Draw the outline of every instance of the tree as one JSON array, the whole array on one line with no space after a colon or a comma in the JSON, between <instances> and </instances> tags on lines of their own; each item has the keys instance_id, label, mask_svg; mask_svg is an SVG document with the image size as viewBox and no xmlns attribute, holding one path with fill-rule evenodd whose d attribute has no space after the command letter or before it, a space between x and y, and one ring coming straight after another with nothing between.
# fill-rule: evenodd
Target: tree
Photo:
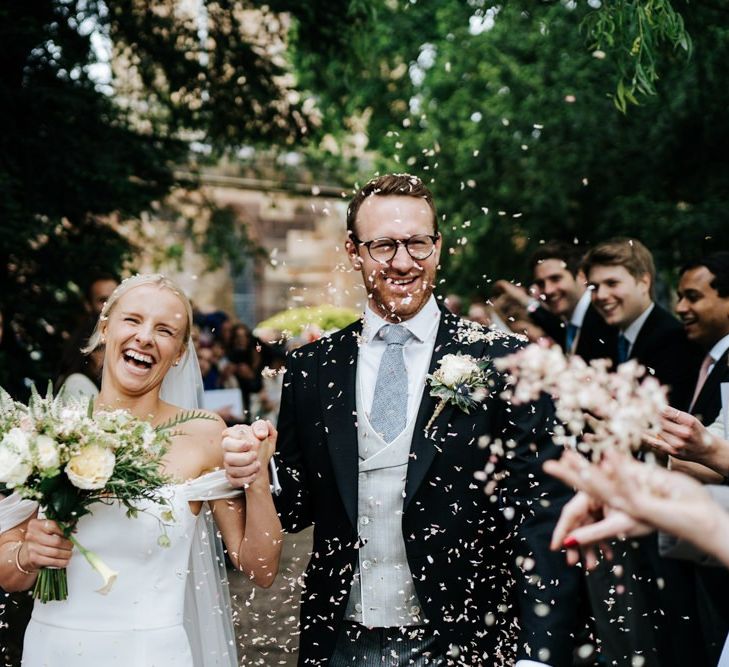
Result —
<instances>
[{"instance_id":1,"label":"tree","mask_svg":"<svg viewBox=\"0 0 729 667\"><path fill-rule=\"evenodd\" d=\"M655 96L644 95L623 114L615 107L614 92L622 73L620 62L606 51L590 51L584 25L595 10L575 3L510 3L486 9L484 2L455 2L400 5L376 24L370 23L369 50L352 55L367 64L367 75L355 86L328 86L326 69L311 80L333 118L324 120L324 128L346 127L349 118L367 118L368 147L380 169L411 170L429 180L446 222L444 229L454 253L446 261L449 289L487 294L489 280L503 276L524 278L523 258L541 239L556 238L592 243L617 234L640 236L656 253L660 268L671 269L689 255L729 241L729 165L725 156L729 133L726 123L729 32L720 20L724 10L695 2L681 14L694 45L691 59L667 55Z\"/></svg>"},{"instance_id":2,"label":"tree","mask_svg":"<svg viewBox=\"0 0 729 667\"><path fill-rule=\"evenodd\" d=\"M184 3L168 0L149 2L86 0L42 0L30 3L13 0L0 6L0 19L3 48L0 63L0 120L3 130L0 140L0 304L4 328L0 350L0 384L51 377L63 336L80 308L80 292L94 271L118 271L133 258L134 247L104 222L109 213L133 219L177 185L173 167L201 157L189 153L192 140L217 153L243 145L290 145L304 136L310 122L294 89L284 51L287 29L286 2L275 9L263 3L204 0ZM100 82L98 73L105 56L99 45L106 42L113 53L114 79ZM298 22L303 27L325 9L323 4L307 4Z\"/></svg>"}]
</instances>

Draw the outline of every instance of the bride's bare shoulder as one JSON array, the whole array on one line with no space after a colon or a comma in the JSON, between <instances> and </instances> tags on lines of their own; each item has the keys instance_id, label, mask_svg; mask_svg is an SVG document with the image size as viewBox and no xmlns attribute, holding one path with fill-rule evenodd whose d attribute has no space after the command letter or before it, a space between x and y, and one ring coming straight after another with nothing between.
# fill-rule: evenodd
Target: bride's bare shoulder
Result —
<instances>
[{"instance_id":1,"label":"bride's bare shoulder","mask_svg":"<svg viewBox=\"0 0 729 667\"><path fill-rule=\"evenodd\" d=\"M174 414L173 419L181 422L173 429L179 434L193 438L198 441L202 441L213 440L219 446L222 435L222 431L226 428L226 424L220 416L214 413L204 410L179 410Z\"/></svg>"},{"instance_id":2,"label":"bride's bare shoulder","mask_svg":"<svg viewBox=\"0 0 729 667\"><path fill-rule=\"evenodd\" d=\"M173 428L175 435L172 456L182 456L185 460L185 466L197 468L194 476L222 467L223 460L222 439L222 434L227 425L219 415L205 410L177 410L173 418L182 422Z\"/></svg>"}]
</instances>

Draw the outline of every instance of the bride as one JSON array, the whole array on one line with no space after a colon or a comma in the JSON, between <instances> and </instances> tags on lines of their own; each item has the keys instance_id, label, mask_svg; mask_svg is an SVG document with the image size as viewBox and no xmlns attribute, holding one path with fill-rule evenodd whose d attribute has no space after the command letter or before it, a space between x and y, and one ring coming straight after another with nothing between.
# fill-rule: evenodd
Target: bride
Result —
<instances>
[{"instance_id":1,"label":"bride","mask_svg":"<svg viewBox=\"0 0 729 667\"><path fill-rule=\"evenodd\" d=\"M142 503L137 518L128 518L120 504L96 504L92 513L80 519L76 532L79 542L96 553L120 576L107 596L97 594L98 575L74 549L54 522L35 515L7 531L8 521L0 526L0 583L7 591L31 588L41 567L68 567L68 600L43 604L36 601L24 641L23 666L31 667L58 665L73 667L148 665L200 666L237 664L227 588L220 583L225 574L213 557L215 528L206 526L206 519L212 515L234 565L259 585L269 587L276 576L281 550L281 528L271 497L267 467L272 451L269 445L237 455L250 473L250 483L242 496L227 483L223 466L224 423L218 418L187 421L174 438L163 462L164 471L174 482L162 489L170 505ZM172 281L160 275L138 275L123 282L107 301L87 351L105 346L102 387L95 404L97 410L124 409L156 426L194 406L199 371L190 340L192 313L189 301ZM166 523L169 547L159 546L160 520ZM17 522L18 506L29 508L11 497L0 502L14 507Z\"/></svg>"}]
</instances>

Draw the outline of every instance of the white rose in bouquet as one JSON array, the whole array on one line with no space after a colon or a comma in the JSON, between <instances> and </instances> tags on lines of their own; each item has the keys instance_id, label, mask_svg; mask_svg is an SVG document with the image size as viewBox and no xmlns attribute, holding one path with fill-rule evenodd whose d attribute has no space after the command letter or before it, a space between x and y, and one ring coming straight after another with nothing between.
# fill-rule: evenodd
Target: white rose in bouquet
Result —
<instances>
[{"instance_id":1,"label":"white rose in bouquet","mask_svg":"<svg viewBox=\"0 0 729 667\"><path fill-rule=\"evenodd\" d=\"M60 457L57 443L54 439L46 435L40 435L36 437L35 446L35 463L38 469L42 471L57 469L60 465Z\"/></svg>"},{"instance_id":2,"label":"white rose in bouquet","mask_svg":"<svg viewBox=\"0 0 729 667\"><path fill-rule=\"evenodd\" d=\"M450 354L445 356L441 359L439 369L434 373L434 377L444 385L449 388L453 388L469 379L475 373L479 372L479 366L473 358L467 355L454 354Z\"/></svg>"},{"instance_id":3,"label":"white rose in bouquet","mask_svg":"<svg viewBox=\"0 0 729 667\"><path fill-rule=\"evenodd\" d=\"M32 471L30 448L27 434L19 428L12 428L5 435L0 443L0 482L11 488L24 484Z\"/></svg>"},{"instance_id":4,"label":"white rose in bouquet","mask_svg":"<svg viewBox=\"0 0 729 667\"><path fill-rule=\"evenodd\" d=\"M113 473L116 460L113 452L106 448L98 445L94 444L82 448L80 452L71 458L64 469L71 483L78 488L87 490L103 488Z\"/></svg>"}]
</instances>

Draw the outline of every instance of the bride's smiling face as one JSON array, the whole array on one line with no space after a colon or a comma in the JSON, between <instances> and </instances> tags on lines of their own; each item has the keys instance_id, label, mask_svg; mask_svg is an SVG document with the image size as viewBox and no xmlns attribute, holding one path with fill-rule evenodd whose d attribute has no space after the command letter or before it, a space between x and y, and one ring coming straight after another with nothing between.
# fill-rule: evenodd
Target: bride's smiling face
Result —
<instances>
[{"instance_id":1,"label":"bride's smiling face","mask_svg":"<svg viewBox=\"0 0 729 667\"><path fill-rule=\"evenodd\" d=\"M111 310L101 332L105 340L104 376L113 381L118 388L131 395L142 395L160 385L171 365L178 362L184 351L183 341L187 322L186 308L180 298L171 290L154 284L143 284L129 290L118 299Z\"/></svg>"}]
</instances>

